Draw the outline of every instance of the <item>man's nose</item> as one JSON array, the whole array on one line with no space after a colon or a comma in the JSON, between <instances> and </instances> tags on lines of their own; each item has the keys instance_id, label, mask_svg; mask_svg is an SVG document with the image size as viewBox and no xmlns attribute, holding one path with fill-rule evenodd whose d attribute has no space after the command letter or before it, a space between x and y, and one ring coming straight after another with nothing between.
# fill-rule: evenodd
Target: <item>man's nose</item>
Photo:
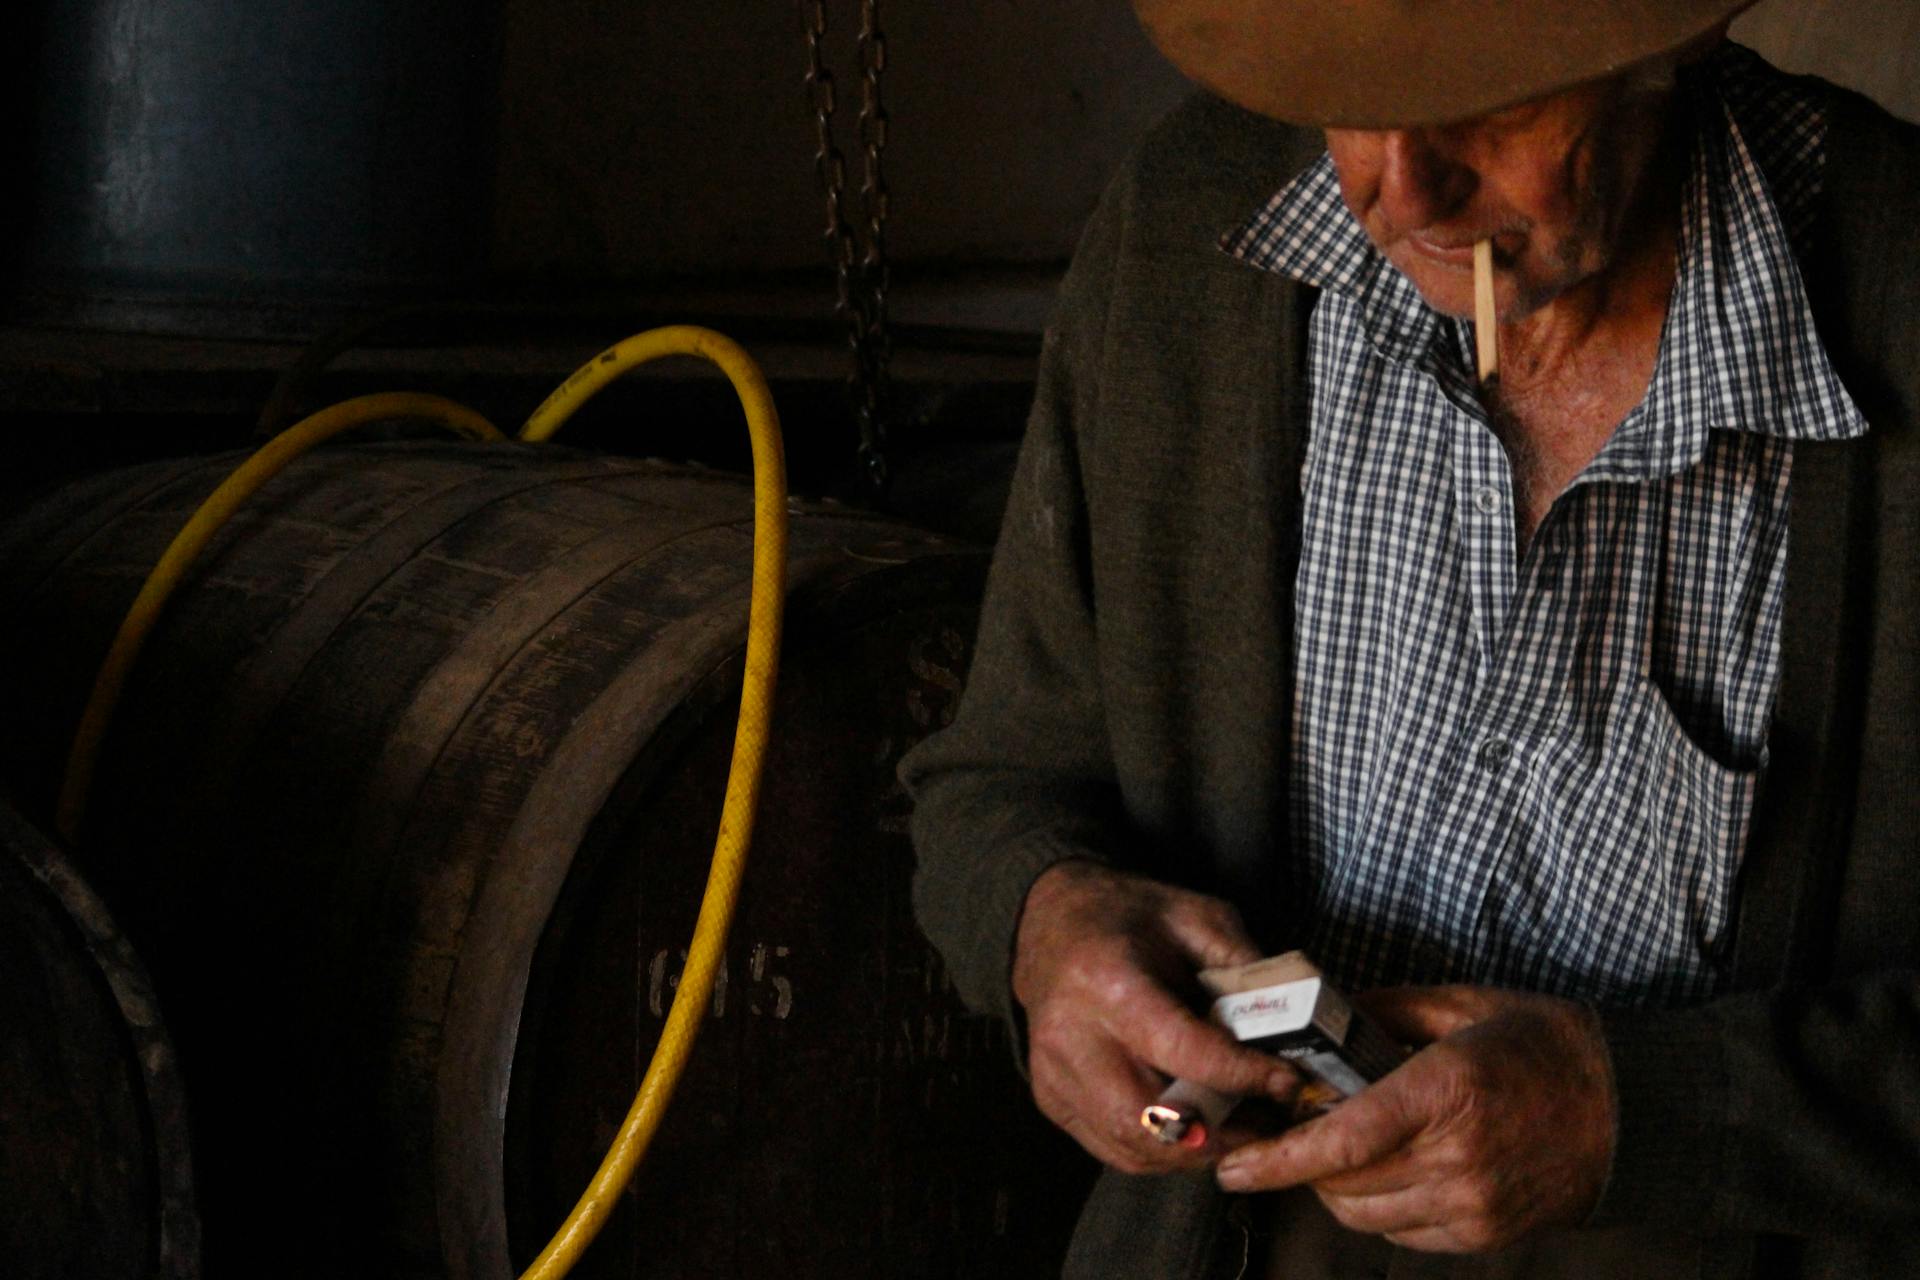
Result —
<instances>
[{"instance_id":1,"label":"man's nose","mask_svg":"<svg viewBox=\"0 0 1920 1280\"><path fill-rule=\"evenodd\" d=\"M1379 195L1381 207L1393 227L1402 231L1416 231L1444 221L1461 208L1475 189L1478 178L1472 169L1442 147L1429 130L1392 130L1382 134L1383 151Z\"/></svg>"}]
</instances>

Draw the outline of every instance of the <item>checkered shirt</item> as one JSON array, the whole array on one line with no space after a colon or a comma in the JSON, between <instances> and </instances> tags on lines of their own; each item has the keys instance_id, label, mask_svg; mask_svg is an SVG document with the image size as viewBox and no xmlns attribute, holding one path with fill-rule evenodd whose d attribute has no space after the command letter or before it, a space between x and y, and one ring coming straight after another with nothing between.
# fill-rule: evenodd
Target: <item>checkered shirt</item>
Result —
<instances>
[{"instance_id":1,"label":"checkered shirt","mask_svg":"<svg viewBox=\"0 0 1920 1280\"><path fill-rule=\"evenodd\" d=\"M1324 157L1221 243L1231 255L1321 288L1308 331L1312 394L1297 602L1297 680L1291 785L1298 921L1312 953L1344 984L1462 981L1528 988L1615 1004L1679 1004L1710 996L1726 973L1733 880L1745 843L1777 688L1792 441L1853 437L1867 429L1817 339L1798 266L1821 182L1826 116L1818 85L1784 76L1732 45L1684 76L1677 100L1696 133L1683 199L1677 275L1649 392L1552 507L1522 556L1516 549L1512 471L1473 387L1471 324L1437 315L1372 246L1341 200L1330 159Z\"/></svg>"}]
</instances>

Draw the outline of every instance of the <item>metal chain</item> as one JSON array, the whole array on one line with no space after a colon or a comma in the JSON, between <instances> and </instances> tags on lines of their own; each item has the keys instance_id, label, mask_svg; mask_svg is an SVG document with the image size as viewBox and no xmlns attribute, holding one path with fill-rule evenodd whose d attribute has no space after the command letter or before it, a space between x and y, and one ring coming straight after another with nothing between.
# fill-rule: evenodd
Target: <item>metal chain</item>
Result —
<instances>
[{"instance_id":1,"label":"metal chain","mask_svg":"<svg viewBox=\"0 0 1920 1280\"><path fill-rule=\"evenodd\" d=\"M837 105L835 81L825 63L823 44L828 27L825 0L799 0L810 61L806 79L817 130L816 171L827 205L824 233L836 271L836 312L847 326L852 365L847 387L859 431L858 461L861 485L876 495L887 484L886 437L887 382L890 345L885 321L889 272L883 239L889 201L881 165L888 121L880 93L887 52L877 0L862 0L862 21L858 45L863 91L857 131L864 165L860 193L864 249L846 210L846 161L834 139L833 118Z\"/></svg>"},{"instance_id":2,"label":"metal chain","mask_svg":"<svg viewBox=\"0 0 1920 1280\"><path fill-rule=\"evenodd\" d=\"M880 0L863 0L859 49L863 75L863 99L858 123L864 161L861 194L868 239L861 265L864 288L866 334L860 408L862 420L861 467L871 489L883 490L888 479L886 452L888 368L891 353L887 322L887 305L890 276L884 237L889 197L882 169L882 153L886 143L889 118L881 99L881 82L887 59L887 42L880 23Z\"/></svg>"}]
</instances>

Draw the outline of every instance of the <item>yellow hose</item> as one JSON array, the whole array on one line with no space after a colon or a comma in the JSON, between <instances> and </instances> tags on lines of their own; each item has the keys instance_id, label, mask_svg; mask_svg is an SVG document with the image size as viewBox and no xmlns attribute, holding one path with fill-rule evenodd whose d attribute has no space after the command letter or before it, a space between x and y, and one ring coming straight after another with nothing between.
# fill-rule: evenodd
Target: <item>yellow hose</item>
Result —
<instances>
[{"instance_id":1,"label":"yellow hose","mask_svg":"<svg viewBox=\"0 0 1920 1280\"><path fill-rule=\"evenodd\" d=\"M577 371L536 410L519 434L523 441L545 441L586 401L629 368L666 355L692 355L711 361L730 379L746 413L753 454L755 520L745 673L733 755L712 865L684 971L651 1061L618 1135L584 1193L551 1240L522 1275L522 1280L560 1280L603 1227L654 1135L689 1056L711 994L732 917L756 812L776 676L786 568L786 490L784 460L778 418L763 374L739 346L719 333L695 326L671 326L625 339Z\"/></svg>"},{"instance_id":2,"label":"yellow hose","mask_svg":"<svg viewBox=\"0 0 1920 1280\"><path fill-rule=\"evenodd\" d=\"M127 612L98 673L69 752L56 811L56 827L70 844L76 841L100 747L130 671L168 598L215 534L251 495L299 456L325 440L362 424L406 418L432 420L474 440L502 440L501 432L477 412L444 397L415 393L383 393L352 398L305 418L264 445L214 490L164 551Z\"/></svg>"},{"instance_id":3,"label":"yellow hose","mask_svg":"<svg viewBox=\"0 0 1920 1280\"><path fill-rule=\"evenodd\" d=\"M785 590L787 517L784 454L777 411L762 371L740 346L720 333L696 326L669 326L627 338L576 371L534 411L518 435L523 442L545 442L596 392L637 365L671 354L700 357L718 366L731 382L745 412L751 440L754 478L754 539L745 672L733 754L713 860L682 977L650 1064L620 1131L581 1198L521 1280L557 1280L568 1273L605 1224L656 1131L688 1059L716 979L750 844L770 727ZM70 752L56 816L57 827L71 843L77 835L100 746L129 672L161 610L196 557L249 496L302 453L336 434L366 422L399 418L430 418L474 439L498 440L501 433L474 411L438 396L392 393L357 397L310 416L269 441L214 491L167 548L130 608L96 680Z\"/></svg>"}]
</instances>

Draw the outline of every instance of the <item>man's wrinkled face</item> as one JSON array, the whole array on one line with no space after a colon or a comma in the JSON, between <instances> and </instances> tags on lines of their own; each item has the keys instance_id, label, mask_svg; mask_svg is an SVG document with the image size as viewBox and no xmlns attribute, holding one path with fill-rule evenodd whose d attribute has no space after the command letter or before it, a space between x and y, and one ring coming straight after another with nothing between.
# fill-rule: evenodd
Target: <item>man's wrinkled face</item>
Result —
<instances>
[{"instance_id":1,"label":"man's wrinkled face","mask_svg":"<svg viewBox=\"0 0 1920 1280\"><path fill-rule=\"evenodd\" d=\"M1329 129L1325 135L1346 204L1387 259L1411 280L1432 308L1449 315L1468 316L1473 312L1472 249L1476 241L1490 236L1494 243L1498 303L1503 319L1514 320L1604 271L1635 228L1644 177L1657 152L1671 95L1614 80L1579 87L1457 124L1388 131Z\"/></svg>"}]
</instances>

